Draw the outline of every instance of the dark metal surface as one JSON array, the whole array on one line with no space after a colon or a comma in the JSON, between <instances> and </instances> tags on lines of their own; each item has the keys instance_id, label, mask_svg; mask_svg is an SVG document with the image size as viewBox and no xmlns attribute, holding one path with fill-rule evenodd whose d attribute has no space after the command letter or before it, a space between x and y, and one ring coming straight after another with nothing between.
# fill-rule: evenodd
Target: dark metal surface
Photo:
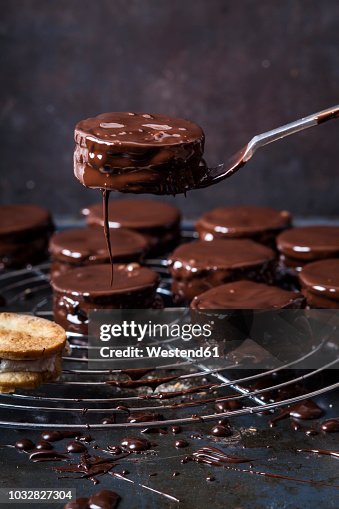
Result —
<instances>
[{"instance_id":1,"label":"dark metal surface","mask_svg":"<svg viewBox=\"0 0 339 509\"><path fill-rule=\"evenodd\" d=\"M231 454L242 455L253 458L253 470L276 473L304 479L320 479L332 484L338 484L338 459L295 452L300 447L338 450L338 438L336 434L307 437L301 432L291 431L288 420L280 423L276 429L268 429L268 416L247 416L231 419L236 433L229 439L213 439L208 437L209 425L191 425L176 437L186 437L190 443L189 448L178 450L174 447L175 437L171 435L163 436L151 435L151 439L158 444L154 454L134 455L120 462L116 472L126 468L130 471L129 478L174 496L180 500L178 507L203 509L209 507L216 509L229 508L256 509L339 508L339 489L305 485L294 482L270 479L251 474L225 470L193 463L181 464L180 460L186 455L204 445L213 443ZM116 490L122 497L120 509L166 508L178 506L163 497L109 476L102 477L98 486L94 487L90 481L84 480L57 479L57 475L51 471L51 463L31 464L25 455L12 450L1 450L0 462L1 472L1 487L14 486L18 488L36 487L67 488L75 487L79 496L85 496L104 488ZM113 432L92 432L99 444L116 444L126 435L121 429ZM28 436L33 440L38 437L39 433L1 429L1 443L14 443L19 437ZM326 416L339 415L339 397L332 394L320 401L326 411ZM193 432L200 432L203 436L202 440L189 438ZM216 477L216 482L206 482L206 476L211 473ZM172 477L173 472L179 472L180 476ZM60 509L62 505L54 504L55 509ZM154 473L158 474L154 477L148 477ZM243 465L235 465L241 469Z\"/></svg>"}]
</instances>

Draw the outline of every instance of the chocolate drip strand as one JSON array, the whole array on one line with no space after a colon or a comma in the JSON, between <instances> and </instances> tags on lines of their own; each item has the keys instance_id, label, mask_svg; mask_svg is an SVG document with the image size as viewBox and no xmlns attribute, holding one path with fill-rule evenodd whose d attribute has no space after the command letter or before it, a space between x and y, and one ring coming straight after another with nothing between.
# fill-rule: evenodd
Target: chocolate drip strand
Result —
<instances>
[{"instance_id":1,"label":"chocolate drip strand","mask_svg":"<svg viewBox=\"0 0 339 509\"><path fill-rule=\"evenodd\" d=\"M106 189L102 189L103 205L104 230L104 233L108 250L109 254L110 261L111 267L111 277L110 286L114 285L113 284L113 258L111 245L110 232L109 223L108 210L108 206L110 191Z\"/></svg>"}]
</instances>

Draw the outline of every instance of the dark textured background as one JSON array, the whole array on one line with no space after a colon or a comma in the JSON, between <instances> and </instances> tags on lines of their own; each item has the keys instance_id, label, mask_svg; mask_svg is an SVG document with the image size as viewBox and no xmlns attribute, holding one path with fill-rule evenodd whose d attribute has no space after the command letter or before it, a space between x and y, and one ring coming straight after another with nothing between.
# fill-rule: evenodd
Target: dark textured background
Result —
<instances>
[{"instance_id":1,"label":"dark textured background","mask_svg":"<svg viewBox=\"0 0 339 509\"><path fill-rule=\"evenodd\" d=\"M57 214L75 214L80 207L98 199L98 194L82 187L72 176L73 125L80 119L106 111L125 110L166 113L190 118L203 126L207 139L207 159L212 163L220 161L242 146L253 135L339 102L339 2L335 0L240 0L1 0L0 36L1 40L1 150L0 199L1 203L30 201L47 205ZM187 199L179 196L176 200L189 218L212 206L248 202L286 208L303 215L339 215L338 170L339 144L339 121L330 123L270 146L259 152L252 162L231 179L209 189L189 193Z\"/></svg>"}]
</instances>

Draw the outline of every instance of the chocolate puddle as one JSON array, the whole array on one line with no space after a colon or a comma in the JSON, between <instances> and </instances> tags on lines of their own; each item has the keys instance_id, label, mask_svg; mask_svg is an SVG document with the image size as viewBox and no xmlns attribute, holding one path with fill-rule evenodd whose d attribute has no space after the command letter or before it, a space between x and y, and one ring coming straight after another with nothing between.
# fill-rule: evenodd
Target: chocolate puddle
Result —
<instances>
[{"instance_id":1,"label":"chocolate puddle","mask_svg":"<svg viewBox=\"0 0 339 509\"><path fill-rule=\"evenodd\" d=\"M198 463L203 463L214 466L221 467L228 470L256 475L269 478L285 480L321 487L339 488L339 485L332 485L322 481L316 481L312 480L295 478L291 476L287 476L282 474L276 474L248 469L242 469L229 466L228 463L234 463L251 462L252 460L244 458L239 458L227 455L221 450L211 447L203 447L185 459L187 460L181 462L185 463L188 461L194 461ZM325 451L319 452L319 450L306 450L306 452L314 452L334 455L339 457L339 453L334 453L330 451ZM299 451L305 451L304 449Z\"/></svg>"},{"instance_id":2,"label":"chocolate puddle","mask_svg":"<svg viewBox=\"0 0 339 509\"><path fill-rule=\"evenodd\" d=\"M30 453L29 457L30 461L35 462L62 461L68 459L68 456L66 454L60 453L56 451L48 449L37 449L39 450L34 450Z\"/></svg>"},{"instance_id":3,"label":"chocolate puddle","mask_svg":"<svg viewBox=\"0 0 339 509\"><path fill-rule=\"evenodd\" d=\"M281 409L276 417L273 417L269 422L270 427L274 427L277 422L289 416L296 419L300 419L305 420L318 418L323 415L323 411L316 403L311 400L305 400L286 408Z\"/></svg>"},{"instance_id":4,"label":"chocolate puddle","mask_svg":"<svg viewBox=\"0 0 339 509\"><path fill-rule=\"evenodd\" d=\"M78 477L70 476L61 476L58 478L86 479L91 480L94 484L98 484L99 480L95 477L107 474L117 463L111 461L107 458L100 457L96 456L92 456L88 453L82 454L79 463L70 463L66 465L58 467L52 467L53 470L59 473L69 473L82 474Z\"/></svg>"},{"instance_id":5,"label":"chocolate puddle","mask_svg":"<svg viewBox=\"0 0 339 509\"><path fill-rule=\"evenodd\" d=\"M253 461L253 459L237 457L228 455L218 448L206 446L199 449L190 456L188 456L188 460L194 461L198 463L202 463L211 465L216 466L222 466L228 463L249 463Z\"/></svg>"}]
</instances>

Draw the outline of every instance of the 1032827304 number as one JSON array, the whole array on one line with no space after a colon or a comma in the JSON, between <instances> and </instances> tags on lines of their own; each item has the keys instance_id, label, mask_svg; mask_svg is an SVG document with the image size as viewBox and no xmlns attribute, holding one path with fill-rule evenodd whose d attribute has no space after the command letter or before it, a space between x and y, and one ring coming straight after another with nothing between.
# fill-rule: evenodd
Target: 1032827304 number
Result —
<instances>
[{"instance_id":1,"label":"1032827304 number","mask_svg":"<svg viewBox=\"0 0 339 509\"><path fill-rule=\"evenodd\" d=\"M62 490L54 489L10 489L4 490L3 488L0 492L0 502L4 502L6 501L10 503L19 501L23 502L25 501L29 502L31 501L43 503L44 502L59 502L64 500L69 501L76 498L75 489Z\"/></svg>"}]
</instances>

